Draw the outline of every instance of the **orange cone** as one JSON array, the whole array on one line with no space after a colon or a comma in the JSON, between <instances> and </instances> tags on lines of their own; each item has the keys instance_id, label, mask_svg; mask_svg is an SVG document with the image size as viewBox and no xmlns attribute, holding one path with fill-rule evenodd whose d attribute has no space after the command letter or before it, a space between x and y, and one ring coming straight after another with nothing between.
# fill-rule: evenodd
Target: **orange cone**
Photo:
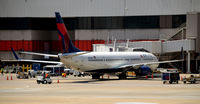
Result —
<instances>
[{"instance_id":1,"label":"orange cone","mask_svg":"<svg viewBox=\"0 0 200 104\"><path fill-rule=\"evenodd\" d=\"M151 77L153 79L154 78L153 73Z\"/></svg>"},{"instance_id":2,"label":"orange cone","mask_svg":"<svg viewBox=\"0 0 200 104\"><path fill-rule=\"evenodd\" d=\"M9 80L9 77L7 75L7 80Z\"/></svg>"},{"instance_id":3,"label":"orange cone","mask_svg":"<svg viewBox=\"0 0 200 104\"><path fill-rule=\"evenodd\" d=\"M59 79L58 78L57 83L59 83Z\"/></svg>"},{"instance_id":4,"label":"orange cone","mask_svg":"<svg viewBox=\"0 0 200 104\"><path fill-rule=\"evenodd\" d=\"M108 80L109 78L109 73L108 75Z\"/></svg>"},{"instance_id":5,"label":"orange cone","mask_svg":"<svg viewBox=\"0 0 200 104\"><path fill-rule=\"evenodd\" d=\"M181 75L181 77L181 82L183 79Z\"/></svg>"},{"instance_id":6,"label":"orange cone","mask_svg":"<svg viewBox=\"0 0 200 104\"><path fill-rule=\"evenodd\" d=\"M11 76L11 80L13 80L12 75Z\"/></svg>"}]
</instances>

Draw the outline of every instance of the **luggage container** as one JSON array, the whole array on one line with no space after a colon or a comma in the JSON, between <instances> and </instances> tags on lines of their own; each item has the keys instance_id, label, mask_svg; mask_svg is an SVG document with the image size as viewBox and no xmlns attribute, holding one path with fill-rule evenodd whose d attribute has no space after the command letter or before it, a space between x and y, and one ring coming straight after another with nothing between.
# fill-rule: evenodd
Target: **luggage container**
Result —
<instances>
[{"instance_id":1,"label":"luggage container","mask_svg":"<svg viewBox=\"0 0 200 104\"><path fill-rule=\"evenodd\" d=\"M179 79L180 81L180 76L178 71L166 71L168 72L163 72L162 74L162 78L163 84L164 84L168 82L171 84L174 82L178 84Z\"/></svg>"},{"instance_id":2,"label":"luggage container","mask_svg":"<svg viewBox=\"0 0 200 104\"><path fill-rule=\"evenodd\" d=\"M53 76L61 76L64 71L64 69L65 67L57 65L48 65L43 67L43 71L49 71L52 77Z\"/></svg>"}]
</instances>

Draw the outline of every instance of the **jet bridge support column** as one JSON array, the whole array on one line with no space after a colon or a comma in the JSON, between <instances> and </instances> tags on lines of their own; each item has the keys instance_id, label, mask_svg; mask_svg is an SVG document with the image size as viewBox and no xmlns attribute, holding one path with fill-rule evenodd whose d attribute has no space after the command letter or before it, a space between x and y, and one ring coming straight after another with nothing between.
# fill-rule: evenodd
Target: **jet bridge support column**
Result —
<instances>
[{"instance_id":1,"label":"jet bridge support column","mask_svg":"<svg viewBox=\"0 0 200 104\"><path fill-rule=\"evenodd\" d=\"M191 73L190 68L190 53L191 52L187 51L187 57L188 55L187 60L187 73Z\"/></svg>"}]
</instances>

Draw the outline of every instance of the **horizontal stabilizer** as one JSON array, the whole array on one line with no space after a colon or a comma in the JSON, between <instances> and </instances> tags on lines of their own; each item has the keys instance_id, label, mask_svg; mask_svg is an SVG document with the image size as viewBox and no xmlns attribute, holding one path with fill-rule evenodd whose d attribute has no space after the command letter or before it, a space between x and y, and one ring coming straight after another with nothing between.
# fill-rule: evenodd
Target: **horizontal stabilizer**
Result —
<instances>
[{"instance_id":1,"label":"horizontal stabilizer","mask_svg":"<svg viewBox=\"0 0 200 104\"><path fill-rule=\"evenodd\" d=\"M62 62L50 61L36 60L20 59L21 58L19 58L13 48L10 49L12 50L14 57L15 55L16 60L2 60L5 62L31 62L44 63L58 64L62 64ZM31 52L20 52L22 53L35 55L39 55L38 54L42 56L47 56L54 57L58 57L58 55L44 54L37 53Z\"/></svg>"},{"instance_id":2,"label":"horizontal stabilizer","mask_svg":"<svg viewBox=\"0 0 200 104\"><path fill-rule=\"evenodd\" d=\"M44 56L51 57L58 58L58 55L48 54L41 53L29 52L19 52L19 53L32 55Z\"/></svg>"}]
</instances>

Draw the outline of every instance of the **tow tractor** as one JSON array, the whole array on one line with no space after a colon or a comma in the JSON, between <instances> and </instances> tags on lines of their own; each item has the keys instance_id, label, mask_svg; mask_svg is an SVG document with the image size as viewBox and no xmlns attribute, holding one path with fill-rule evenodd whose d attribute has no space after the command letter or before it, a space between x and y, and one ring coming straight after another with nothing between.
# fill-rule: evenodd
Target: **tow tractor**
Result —
<instances>
[{"instance_id":1,"label":"tow tractor","mask_svg":"<svg viewBox=\"0 0 200 104\"><path fill-rule=\"evenodd\" d=\"M196 81L200 81L200 75L199 77L192 75L191 76L187 78L183 78L183 82L185 85L187 81L188 82L192 84L192 83L196 83Z\"/></svg>"},{"instance_id":2,"label":"tow tractor","mask_svg":"<svg viewBox=\"0 0 200 104\"><path fill-rule=\"evenodd\" d=\"M48 71L44 71L40 73L37 77L37 82L38 84L42 83L43 84L48 84L46 83L51 84L52 82L52 80L51 79Z\"/></svg>"}]
</instances>

